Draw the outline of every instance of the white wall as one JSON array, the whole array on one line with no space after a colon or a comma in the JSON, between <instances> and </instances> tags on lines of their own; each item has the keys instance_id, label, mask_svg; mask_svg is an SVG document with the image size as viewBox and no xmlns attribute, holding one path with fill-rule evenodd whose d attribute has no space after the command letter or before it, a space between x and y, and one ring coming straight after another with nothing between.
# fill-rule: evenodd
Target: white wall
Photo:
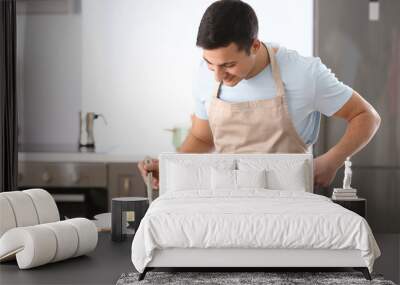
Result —
<instances>
[{"instance_id":1,"label":"white wall","mask_svg":"<svg viewBox=\"0 0 400 285\"><path fill-rule=\"evenodd\" d=\"M178 126L189 125L193 106L191 94L193 73L201 57L201 51L195 45L198 26L205 9L214 1L206 0L112 0L82 0L81 14L68 17L60 15L33 15L26 19L26 33L30 33L25 40L24 62L29 63L24 72L25 91L25 110L30 110L29 118L33 118L31 103L35 106L35 120L29 120L29 132L37 143L73 143L77 141L78 128L76 100L80 98L82 111L103 113L108 121L107 127L99 119L95 124L95 135L98 146L122 146L131 153L142 155L148 154L155 155L163 151L172 151L171 134L163 129ZM253 0L247 2L254 8L259 19L260 39L270 42L276 42L307 55L312 55L312 25L313 13L312 0ZM57 114L70 118L57 124ZM36 72L44 62L47 67Z\"/></svg>"},{"instance_id":2,"label":"white wall","mask_svg":"<svg viewBox=\"0 0 400 285\"><path fill-rule=\"evenodd\" d=\"M82 40L81 29L81 16L73 11L53 12L50 0L47 12L25 13L25 4L34 5L34 2L18 2L17 31L17 87L19 119L19 142L27 144L76 144L78 140L78 113L81 106L81 82L82 78L81 53ZM68 0L69 4L73 0Z\"/></svg>"},{"instance_id":3,"label":"white wall","mask_svg":"<svg viewBox=\"0 0 400 285\"><path fill-rule=\"evenodd\" d=\"M155 155L163 151L172 151L171 134L163 129L181 125L188 125L193 108L191 93L193 72L200 60L201 50L195 47L198 25L205 10L213 1L206 0L198 1L176 0L142 0L130 1L84 0L82 8L83 57L82 104L84 111L102 112L107 118L110 124L105 127L101 121L96 123L96 136L98 144L111 145L124 144L135 153ZM276 1L255 0L247 2L255 9L259 19L261 40L277 42L307 55L312 55L312 23L313 13L312 0L294 0Z\"/></svg>"}]
</instances>

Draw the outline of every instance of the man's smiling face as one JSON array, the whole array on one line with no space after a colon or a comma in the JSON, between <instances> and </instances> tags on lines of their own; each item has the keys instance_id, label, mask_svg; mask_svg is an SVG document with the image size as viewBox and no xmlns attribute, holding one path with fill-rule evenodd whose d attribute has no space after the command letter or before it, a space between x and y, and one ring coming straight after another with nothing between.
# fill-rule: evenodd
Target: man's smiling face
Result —
<instances>
[{"instance_id":1,"label":"man's smiling face","mask_svg":"<svg viewBox=\"0 0 400 285\"><path fill-rule=\"evenodd\" d=\"M215 80L219 82L223 80L223 84L232 87L239 83L243 79L247 78L247 77L255 66L256 58L256 54L253 46L251 47L250 54L247 54L245 50L239 50L235 43L230 43L227 47L223 47L210 50L203 49L203 57L207 64L209 69L214 72Z\"/></svg>"}]
</instances>

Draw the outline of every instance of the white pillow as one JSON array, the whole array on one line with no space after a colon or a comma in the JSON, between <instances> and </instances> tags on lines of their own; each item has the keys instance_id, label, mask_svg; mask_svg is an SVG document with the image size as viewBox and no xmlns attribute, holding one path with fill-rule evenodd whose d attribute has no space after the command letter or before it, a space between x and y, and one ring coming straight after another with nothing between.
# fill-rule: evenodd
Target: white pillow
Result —
<instances>
[{"instance_id":1,"label":"white pillow","mask_svg":"<svg viewBox=\"0 0 400 285\"><path fill-rule=\"evenodd\" d=\"M168 161L166 168L167 175L166 180L167 191L171 191L200 190L211 190L211 168L220 169L234 169L234 160L227 161L223 160L210 161L206 160L193 162L189 160L177 160L175 161Z\"/></svg>"},{"instance_id":2,"label":"white pillow","mask_svg":"<svg viewBox=\"0 0 400 285\"><path fill-rule=\"evenodd\" d=\"M304 172L304 166L299 166L288 171L283 171L276 169L270 170L267 175L268 183L268 188L276 190L304 191L307 191L308 185L308 180Z\"/></svg>"},{"instance_id":3,"label":"white pillow","mask_svg":"<svg viewBox=\"0 0 400 285\"><path fill-rule=\"evenodd\" d=\"M237 190L243 188L266 188L266 170L230 170L218 169L212 168L211 173L211 186L212 190Z\"/></svg>"},{"instance_id":4,"label":"white pillow","mask_svg":"<svg viewBox=\"0 0 400 285\"><path fill-rule=\"evenodd\" d=\"M236 189L236 170L232 170L228 169L227 170L221 169L212 168L211 171L211 189L214 190L224 189L228 190L232 190Z\"/></svg>"},{"instance_id":5,"label":"white pillow","mask_svg":"<svg viewBox=\"0 0 400 285\"><path fill-rule=\"evenodd\" d=\"M273 160L269 159L238 159L238 168L241 170L260 170L265 169L267 174L267 189L278 190L303 191L311 190L310 183L310 171L311 171L308 163L306 160L282 159Z\"/></svg>"},{"instance_id":6,"label":"white pillow","mask_svg":"<svg viewBox=\"0 0 400 285\"><path fill-rule=\"evenodd\" d=\"M175 191L182 191L192 189L206 189L210 187L209 180L209 173L210 169L206 167L190 166L186 166L179 164L174 163L170 163L168 167L168 189Z\"/></svg>"},{"instance_id":7,"label":"white pillow","mask_svg":"<svg viewBox=\"0 0 400 285\"><path fill-rule=\"evenodd\" d=\"M263 170L236 170L236 174L237 188L267 188L267 177L266 175L267 173L265 169L261 169Z\"/></svg>"}]
</instances>

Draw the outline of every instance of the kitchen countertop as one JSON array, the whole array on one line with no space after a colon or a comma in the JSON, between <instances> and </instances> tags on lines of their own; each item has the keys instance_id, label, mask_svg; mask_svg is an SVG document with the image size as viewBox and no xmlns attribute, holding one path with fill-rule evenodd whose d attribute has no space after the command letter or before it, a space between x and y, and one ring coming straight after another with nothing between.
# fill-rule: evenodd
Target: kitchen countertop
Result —
<instances>
[{"instance_id":1,"label":"kitchen countertop","mask_svg":"<svg viewBox=\"0 0 400 285\"><path fill-rule=\"evenodd\" d=\"M49 153L45 152L41 153L40 152L34 153L29 153L23 152L18 154L18 161L32 161L37 162L41 161L48 162L105 162L135 162L143 160L144 156L137 155L133 154L120 154L98 153Z\"/></svg>"},{"instance_id":2,"label":"kitchen countertop","mask_svg":"<svg viewBox=\"0 0 400 285\"><path fill-rule=\"evenodd\" d=\"M20 161L29 161L38 162L42 161L47 162L105 162L103 163L112 162L135 162L143 160L146 155L135 153L131 147L125 146L99 146L94 150L82 148L80 150L77 146L69 145L25 145L19 146L18 159ZM147 154L155 158L159 155L157 154Z\"/></svg>"}]
</instances>

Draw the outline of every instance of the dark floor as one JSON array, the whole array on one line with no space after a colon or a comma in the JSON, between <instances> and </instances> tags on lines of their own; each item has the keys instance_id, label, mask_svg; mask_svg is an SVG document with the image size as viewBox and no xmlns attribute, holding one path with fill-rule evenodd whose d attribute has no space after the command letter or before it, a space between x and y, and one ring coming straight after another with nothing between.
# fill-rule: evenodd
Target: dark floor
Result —
<instances>
[{"instance_id":1,"label":"dark floor","mask_svg":"<svg viewBox=\"0 0 400 285\"><path fill-rule=\"evenodd\" d=\"M125 272L132 272L134 269L130 259L130 252L131 240L119 243L115 243L110 240L110 235L105 233L99 233L99 243L95 251L88 255L28 270L19 270L15 262L9 262L0 265L0 285L17 284L115 284L121 274ZM375 262L374 272L383 274L387 280L391 280L398 284L400 279L400 234L374 234L382 252L382 256Z\"/></svg>"},{"instance_id":2,"label":"dark floor","mask_svg":"<svg viewBox=\"0 0 400 285\"><path fill-rule=\"evenodd\" d=\"M384 275L385 279L391 280L397 284L400 284L400 234L374 234L375 237L381 251L381 257L376 260L374 267L374 272L380 273Z\"/></svg>"},{"instance_id":3,"label":"dark floor","mask_svg":"<svg viewBox=\"0 0 400 285\"><path fill-rule=\"evenodd\" d=\"M27 270L19 270L15 261L2 264L0 264L0 285L19 284L100 284L115 284L121 274L125 272L130 272L135 271L130 258L131 244L131 240L119 243L112 242L109 233L99 233L99 240L97 248L87 256L83 256Z\"/></svg>"}]
</instances>

